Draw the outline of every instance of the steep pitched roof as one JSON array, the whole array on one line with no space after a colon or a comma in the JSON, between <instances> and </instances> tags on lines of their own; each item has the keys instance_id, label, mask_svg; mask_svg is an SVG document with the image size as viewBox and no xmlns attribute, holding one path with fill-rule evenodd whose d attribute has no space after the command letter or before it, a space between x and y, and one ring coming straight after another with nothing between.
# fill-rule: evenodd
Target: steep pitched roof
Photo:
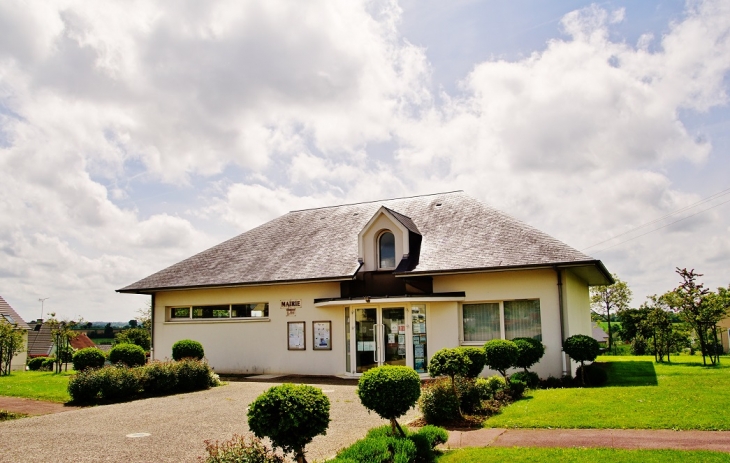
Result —
<instances>
[{"instance_id":1,"label":"steep pitched roof","mask_svg":"<svg viewBox=\"0 0 730 463\"><path fill-rule=\"evenodd\" d=\"M76 333L76 336L70 339L70 345L75 349L79 349L91 347L96 347L95 343L86 335L87 334L82 332L80 333Z\"/></svg>"},{"instance_id":2,"label":"steep pitched roof","mask_svg":"<svg viewBox=\"0 0 730 463\"><path fill-rule=\"evenodd\" d=\"M2 296L0 296L0 318L4 319L8 322L14 325L18 324L17 325L18 328L27 330L29 327L27 324L13 308L6 302Z\"/></svg>"},{"instance_id":3,"label":"steep pitched roof","mask_svg":"<svg viewBox=\"0 0 730 463\"><path fill-rule=\"evenodd\" d=\"M534 228L504 213L483 204L462 192L437 194L295 211L268 222L119 290L123 292L152 292L165 289L216 286L228 286L283 282L350 279L359 271L357 234L381 206L395 212L404 225L422 235L419 264L406 274L426 274L474 270L494 270L568 264L594 266L607 280L611 277L601 263Z\"/></svg>"},{"instance_id":4,"label":"steep pitched roof","mask_svg":"<svg viewBox=\"0 0 730 463\"><path fill-rule=\"evenodd\" d=\"M53 349L53 344L50 325L46 322L38 323L31 325L31 329L28 334L28 345L27 352L29 357L44 356L50 355Z\"/></svg>"}]
</instances>

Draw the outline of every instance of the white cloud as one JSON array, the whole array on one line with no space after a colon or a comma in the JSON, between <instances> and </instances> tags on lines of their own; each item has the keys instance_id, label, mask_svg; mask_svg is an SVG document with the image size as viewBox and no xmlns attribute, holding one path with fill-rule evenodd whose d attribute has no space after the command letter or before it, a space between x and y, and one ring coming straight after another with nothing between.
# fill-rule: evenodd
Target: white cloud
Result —
<instances>
[{"instance_id":1,"label":"white cloud","mask_svg":"<svg viewBox=\"0 0 730 463\"><path fill-rule=\"evenodd\" d=\"M214 229L224 221L242 232L290 210L461 188L581 249L701 199L697 194L682 191L667 171L679 164L700 165L713 154L712 145L685 126L681 113L708 111L727 104L727 75L730 68L730 6L725 2L691 2L684 16L659 37L644 33L635 46L614 38L612 27L630 18L624 10L607 11L595 5L563 16L559 30L565 34L550 41L544 50L515 61L491 60L474 64L455 95L431 94L431 68L426 51L399 34L400 9L394 1L326 2L236 1L166 4L142 1L85 3L69 0L48 6L9 0L0 6L0 215L1 289L32 307L37 297L51 295L58 308L98 313L100 319L129 319L140 302L112 291L224 239ZM636 296L662 285L674 285L673 267L704 263L707 275L721 274L729 221L715 209L644 239L636 239L597 255L625 279L637 281ZM140 190L163 183L198 193L197 204L144 209L119 206L133 203Z\"/></svg>"}]
</instances>

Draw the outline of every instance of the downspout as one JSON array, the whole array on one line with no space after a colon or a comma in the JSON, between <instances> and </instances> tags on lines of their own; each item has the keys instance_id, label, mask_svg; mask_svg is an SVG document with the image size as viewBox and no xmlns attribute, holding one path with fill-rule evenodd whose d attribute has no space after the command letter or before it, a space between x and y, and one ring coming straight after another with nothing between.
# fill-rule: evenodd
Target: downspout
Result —
<instances>
[{"instance_id":1,"label":"downspout","mask_svg":"<svg viewBox=\"0 0 730 463\"><path fill-rule=\"evenodd\" d=\"M557 277L558 298L559 310L560 332L561 346L562 372L563 376L568 375L569 373L569 368L566 359L566 355L562 351L562 344L565 340L564 315L563 283L562 282L562 271L558 267L554 267Z\"/></svg>"},{"instance_id":2,"label":"downspout","mask_svg":"<svg viewBox=\"0 0 730 463\"><path fill-rule=\"evenodd\" d=\"M151 293L151 298L150 324L151 343L150 352L150 359L151 361L155 360L154 353L154 330L155 322L154 324L155 304L155 293Z\"/></svg>"}]
</instances>

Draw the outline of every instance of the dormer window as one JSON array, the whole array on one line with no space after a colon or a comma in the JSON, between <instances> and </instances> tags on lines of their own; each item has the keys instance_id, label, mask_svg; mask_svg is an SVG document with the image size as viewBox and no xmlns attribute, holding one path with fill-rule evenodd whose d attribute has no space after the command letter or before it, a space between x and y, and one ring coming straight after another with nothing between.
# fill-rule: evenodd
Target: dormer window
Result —
<instances>
[{"instance_id":1,"label":"dormer window","mask_svg":"<svg viewBox=\"0 0 730 463\"><path fill-rule=\"evenodd\" d=\"M378 243L378 248L379 268L384 269L390 269L395 268L396 264L395 255L395 237L390 231L386 231L379 236Z\"/></svg>"}]
</instances>

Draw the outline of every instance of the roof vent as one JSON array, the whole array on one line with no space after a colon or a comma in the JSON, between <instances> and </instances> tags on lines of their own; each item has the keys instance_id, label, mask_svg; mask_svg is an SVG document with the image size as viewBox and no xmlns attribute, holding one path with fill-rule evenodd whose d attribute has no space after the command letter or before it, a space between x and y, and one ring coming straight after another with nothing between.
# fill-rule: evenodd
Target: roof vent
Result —
<instances>
[{"instance_id":1,"label":"roof vent","mask_svg":"<svg viewBox=\"0 0 730 463\"><path fill-rule=\"evenodd\" d=\"M435 206L437 207L441 207L442 205L442 203L438 202L440 203L436 203Z\"/></svg>"}]
</instances>

